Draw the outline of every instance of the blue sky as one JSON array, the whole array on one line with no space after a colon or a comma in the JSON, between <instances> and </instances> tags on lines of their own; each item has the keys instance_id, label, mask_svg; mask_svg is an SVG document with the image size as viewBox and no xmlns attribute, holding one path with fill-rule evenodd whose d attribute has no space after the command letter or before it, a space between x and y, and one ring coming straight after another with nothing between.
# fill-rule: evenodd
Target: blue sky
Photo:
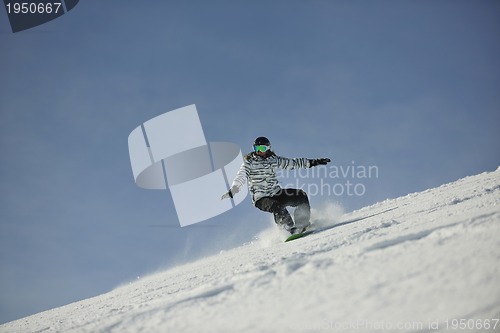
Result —
<instances>
[{"instance_id":1,"label":"blue sky","mask_svg":"<svg viewBox=\"0 0 500 333\"><path fill-rule=\"evenodd\" d=\"M500 3L496 1L304 1L128 1L81 1L71 12L42 26L12 34L3 8L0 12L0 185L0 323L96 295L148 273L247 242L270 223L270 216L253 208L249 199L229 212L192 227L180 228L169 191L144 191L133 183L126 138L135 127L163 112L196 103L207 140L233 142L248 151L255 136L269 136L277 153L292 157L331 157L333 166L378 166L378 178L350 180L363 184L366 190L363 196L311 196L313 207L327 201L338 202L347 212L372 203L437 186L466 176L496 169L500 162L500 64ZM301 185L320 181L301 178ZM346 179L326 179L329 185Z\"/></svg>"}]
</instances>

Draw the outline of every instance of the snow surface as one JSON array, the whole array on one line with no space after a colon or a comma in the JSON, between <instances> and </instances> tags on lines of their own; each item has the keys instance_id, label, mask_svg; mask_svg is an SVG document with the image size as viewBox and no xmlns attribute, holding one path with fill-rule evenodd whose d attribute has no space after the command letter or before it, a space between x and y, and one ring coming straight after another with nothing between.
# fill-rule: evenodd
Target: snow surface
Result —
<instances>
[{"instance_id":1,"label":"snow surface","mask_svg":"<svg viewBox=\"0 0 500 333\"><path fill-rule=\"evenodd\" d=\"M458 331L476 331L489 322L489 331L500 331L500 324L495 321L500 315L500 168L495 171L465 178L436 188L379 203L344 215L339 207L331 204L313 212L316 223L325 230L301 239L283 244L284 237L273 225L252 242L216 255L145 277L102 295L37 314L0 326L0 332L286 332L352 331L367 332L391 329L398 332L451 331L454 324L465 323L469 327Z\"/></svg>"}]
</instances>

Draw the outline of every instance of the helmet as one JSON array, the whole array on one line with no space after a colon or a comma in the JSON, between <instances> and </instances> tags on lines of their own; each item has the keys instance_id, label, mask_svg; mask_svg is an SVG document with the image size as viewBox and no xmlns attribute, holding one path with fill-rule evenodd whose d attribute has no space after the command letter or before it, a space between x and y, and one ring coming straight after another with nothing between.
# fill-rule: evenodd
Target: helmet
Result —
<instances>
[{"instance_id":1,"label":"helmet","mask_svg":"<svg viewBox=\"0 0 500 333\"><path fill-rule=\"evenodd\" d=\"M259 145L263 145L270 146L271 144L268 138L264 137L257 137L254 142L254 146Z\"/></svg>"},{"instance_id":2,"label":"helmet","mask_svg":"<svg viewBox=\"0 0 500 333\"><path fill-rule=\"evenodd\" d=\"M266 154L266 156L269 156L271 147L270 141L265 137L259 137L254 140L253 148L255 153L261 152Z\"/></svg>"}]
</instances>

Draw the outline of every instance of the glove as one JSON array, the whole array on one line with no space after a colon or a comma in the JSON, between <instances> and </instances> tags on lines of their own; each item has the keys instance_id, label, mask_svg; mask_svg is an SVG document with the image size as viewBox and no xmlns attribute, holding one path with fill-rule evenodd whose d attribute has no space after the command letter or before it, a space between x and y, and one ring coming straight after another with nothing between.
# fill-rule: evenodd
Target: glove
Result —
<instances>
[{"instance_id":1,"label":"glove","mask_svg":"<svg viewBox=\"0 0 500 333\"><path fill-rule=\"evenodd\" d=\"M318 166L319 165L325 165L332 161L328 158L320 158L318 159L313 159L309 160L310 167Z\"/></svg>"},{"instance_id":2,"label":"glove","mask_svg":"<svg viewBox=\"0 0 500 333\"><path fill-rule=\"evenodd\" d=\"M221 200L229 198L233 198L234 194L238 193L239 192L239 188L236 186L232 186L230 190L226 193L223 196L222 194Z\"/></svg>"}]
</instances>

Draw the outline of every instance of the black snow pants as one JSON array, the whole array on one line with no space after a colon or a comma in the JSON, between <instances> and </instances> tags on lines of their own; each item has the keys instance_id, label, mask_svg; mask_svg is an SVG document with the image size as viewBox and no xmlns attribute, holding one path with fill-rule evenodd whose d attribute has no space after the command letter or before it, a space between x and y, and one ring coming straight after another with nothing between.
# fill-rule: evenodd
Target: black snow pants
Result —
<instances>
[{"instance_id":1,"label":"black snow pants","mask_svg":"<svg viewBox=\"0 0 500 333\"><path fill-rule=\"evenodd\" d=\"M294 220L296 227L304 227L310 224L310 207L308 198L306 192L300 189L288 189L281 189L278 193L273 196L268 197L264 197L255 202L255 206L261 210L272 213L276 224L283 227L288 230L294 226ZM290 214L286 208L287 206L296 207L294 213L294 218L291 217Z\"/></svg>"}]
</instances>

